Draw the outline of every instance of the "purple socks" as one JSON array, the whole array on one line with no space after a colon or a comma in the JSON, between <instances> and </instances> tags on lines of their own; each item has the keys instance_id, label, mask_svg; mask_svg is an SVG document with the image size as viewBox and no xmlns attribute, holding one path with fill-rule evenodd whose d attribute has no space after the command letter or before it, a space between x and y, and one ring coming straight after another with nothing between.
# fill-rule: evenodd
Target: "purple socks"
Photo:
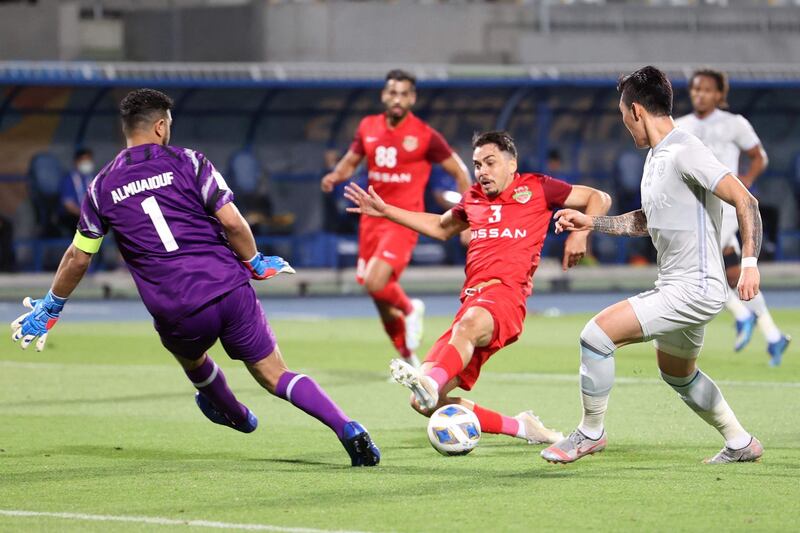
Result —
<instances>
[{"instance_id":1,"label":"purple socks","mask_svg":"<svg viewBox=\"0 0 800 533\"><path fill-rule=\"evenodd\" d=\"M223 372L210 357L206 356L205 361L197 368L185 373L200 393L210 400L214 407L234 424L241 424L247 420L247 408L238 401L228 386Z\"/></svg>"},{"instance_id":2,"label":"purple socks","mask_svg":"<svg viewBox=\"0 0 800 533\"><path fill-rule=\"evenodd\" d=\"M322 389L314 380L305 375L287 371L279 378L275 393L279 397L288 401L298 408L321 421L335 432L338 438L342 439L345 424L351 420Z\"/></svg>"}]
</instances>

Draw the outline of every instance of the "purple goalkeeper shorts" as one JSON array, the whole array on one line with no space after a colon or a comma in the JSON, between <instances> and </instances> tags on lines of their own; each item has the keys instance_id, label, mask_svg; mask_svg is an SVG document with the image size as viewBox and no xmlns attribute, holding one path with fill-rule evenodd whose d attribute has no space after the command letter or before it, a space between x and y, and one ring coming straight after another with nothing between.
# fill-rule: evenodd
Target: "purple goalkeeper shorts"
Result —
<instances>
[{"instance_id":1,"label":"purple goalkeeper shorts","mask_svg":"<svg viewBox=\"0 0 800 533\"><path fill-rule=\"evenodd\" d=\"M244 284L228 293L214 299L193 313L173 324L158 320L154 321L154 325L165 348L175 355L188 359L198 359L219 339L229 357L246 362L254 363L266 357L274 351L276 346L276 339L253 289L249 284Z\"/></svg>"}]
</instances>

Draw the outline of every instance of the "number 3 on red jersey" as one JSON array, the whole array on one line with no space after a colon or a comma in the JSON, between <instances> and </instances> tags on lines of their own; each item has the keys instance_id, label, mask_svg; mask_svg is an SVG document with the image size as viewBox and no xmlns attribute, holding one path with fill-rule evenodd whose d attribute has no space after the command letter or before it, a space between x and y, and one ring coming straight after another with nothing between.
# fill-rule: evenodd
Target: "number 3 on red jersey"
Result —
<instances>
[{"instance_id":1,"label":"number 3 on red jersey","mask_svg":"<svg viewBox=\"0 0 800 533\"><path fill-rule=\"evenodd\" d=\"M489 223L498 223L501 219L501 213L502 205L489 205L490 209L492 210L492 214L487 221Z\"/></svg>"}]
</instances>

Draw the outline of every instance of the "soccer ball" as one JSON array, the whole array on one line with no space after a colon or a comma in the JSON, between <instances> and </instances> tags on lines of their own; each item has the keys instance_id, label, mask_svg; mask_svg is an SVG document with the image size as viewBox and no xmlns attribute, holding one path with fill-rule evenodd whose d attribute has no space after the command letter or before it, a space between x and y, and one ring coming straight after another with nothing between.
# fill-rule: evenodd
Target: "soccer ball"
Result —
<instances>
[{"instance_id":1,"label":"soccer ball","mask_svg":"<svg viewBox=\"0 0 800 533\"><path fill-rule=\"evenodd\" d=\"M480 439L481 431L480 424L475 414L470 410L458 404L444 406L435 411L430 418L427 429L428 434L432 447L445 456L464 455L472 451L477 445Z\"/></svg>"}]
</instances>

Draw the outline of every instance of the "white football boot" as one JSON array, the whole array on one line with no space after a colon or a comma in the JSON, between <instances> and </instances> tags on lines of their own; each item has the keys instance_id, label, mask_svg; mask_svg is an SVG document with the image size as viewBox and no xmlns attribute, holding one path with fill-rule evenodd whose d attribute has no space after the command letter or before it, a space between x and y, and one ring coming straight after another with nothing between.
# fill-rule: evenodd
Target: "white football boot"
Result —
<instances>
[{"instance_id":1,"label":"white football boot","mask_svg":"<svg viewBox=\"0 0 800 533\"><path fill-rule=\"evenodd\" d=\"M576 461L582 457L603 451L607 445L607 438L605 430L598 439L591 439L581 432L580 430L576 429L570 435L545 449L540 452L541 456L547 461L551 463L570 463Z\"/></svg>"},{"instance_id":2,"label":"white football boot","mask_svg":"<svg viewBox=\"0 0 800 533\"><path fill-rule=\"evenodd\" d=\"M393 359L390 364L391 375L394 381L410 389L420 407L427 410L433 410L439 401L438 386L436 382L430 377L425 375L418 369L400 359Z\"/></svg>"},{"instance_id":3,"label":"white football boot","mask_svg":"<svg viewBox=\"0 0 800 533\"><path fill-rule=\"evenodd\" d=\"M529 410L518 414L514 417L522 426L524 430L524 439L530 444L552 444L564 439L563 433L547 428L533 412Z\"/></svg>"},{"instance_id":4,"label":"white football boot","mask_svg":"<svg viewBox=\"0 0 800 533\"><path fill-rule=\"evenodd\" d=\"M704 463L709 464L720 464L738 462L753 462L758 461L763 454L764 450L762 445L758 439L752 437L748 445L740 449L732 449L726 446L718 453L713 457L705 460Z\"/></svg>"}]
</instances>

